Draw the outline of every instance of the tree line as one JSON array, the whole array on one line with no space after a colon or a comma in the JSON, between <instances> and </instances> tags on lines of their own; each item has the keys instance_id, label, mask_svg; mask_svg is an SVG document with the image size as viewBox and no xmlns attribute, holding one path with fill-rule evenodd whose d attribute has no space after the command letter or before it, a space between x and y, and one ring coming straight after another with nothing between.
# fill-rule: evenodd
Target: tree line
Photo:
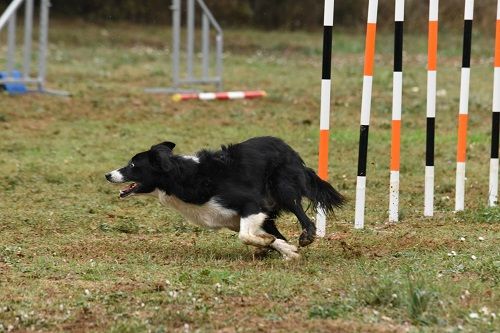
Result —
<instances>
[{"instance_id":1,"label":"tree line","mask_svg":"<svg viewBox=\"0 0 500 333\"><path fill-rule=\"evenodd\" d=\"M225 27L297 30L315 30L321 28L323 15L323 0L204 0L219 22ZM169 7L171 0L82 0L78 1L58 0L51 0L52 6L52 15L57 18L80 19L95 22L122 21L130 21L135 23L158 24L169 24L171 19ZM364 29L368 0L336 0L335 5L335 25L343 29ZM420 0L406 0L406 26L410 29L425 30L428 12L428 1ZM496 0L481 0L475 2L475 14L474 21L479 30L493 31L496 13ZM445 27L458 27L463 20L464 0L445 0L440 2L440 22ZM379 0L379 27L384 28L392 27L394 14L394 1ZM0 4L4 9L8 4L10 0L0 0Z\"/></svg>"}]
</instances>

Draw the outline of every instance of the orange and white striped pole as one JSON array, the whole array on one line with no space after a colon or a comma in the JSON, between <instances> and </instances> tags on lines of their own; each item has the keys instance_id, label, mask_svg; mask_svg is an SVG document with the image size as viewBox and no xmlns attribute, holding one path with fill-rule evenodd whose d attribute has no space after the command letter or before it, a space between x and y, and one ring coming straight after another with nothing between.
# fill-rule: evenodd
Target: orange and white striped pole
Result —
<instances>
[{"instance_id":1,"label":"orange and white striped pole","mask_svg":"<svg viewBox=\"0 0 500 333\"><path fill-rule=\"evenodd\" d=\"M363 83L360 124L360 136L358 156L358 166L356 190L355 215L355 228L360 229L364 228L364 215L365 203L366 181L366 170L367 158L368 140L372 91L372 84L374 64L375 48L376 32L377 14L378 0L369 0L366 37L365 46L365 57Z\"/></svg>"},{"instance_id":2,"label":"orange and white striped pole","mask_svg":"<svg viewBox=\"0 0 500 333\"><path fill-rule=\"evenodd\" d=\"M469 91L470 83L470 68L471 46L472 28L473 18L474 0L465 0L464 21L463 51L461 77L460 98L458 124L457 160L456 179L455 211L464 211L465 187L466 148L468 116Z\"/></svg>"},{"instance_id":3,"label":"orange and white striped pole","mask_svg":"<svg viewBox=\"0 0 500 333\"><path fill-rule=\"evenodd\" d=\"M425 176L424 199L424 216L433 216L434 212L434 162L435 140L435 124L436 102L437 72L437 58L438 36L438 18L439 0L429 0L429 7L428 40L428 61L427 84L427 106L426 113L427 119L426 142L426 157Z\"/></svg>"},{"instance_id":4,"label":"orange and white striped pole","mask_svg":"<svg viewBox=\"0 0 500 333\"><path fill-rule=\"evenodd\" d=\"M498 0L497 5L496 35L495 42L494 73L492 112L492 130L491 153L490 165L489 186L489 206L494 206L498 204L498 190L499 156L500 116L500 0Z\"/></svg>"},{"instance_id":5,"label":"orange and white striped pole","mask_svg":"<svg viewBox=\"0 0 500 333\"><path fill-rule=\"evenodd\" d=\"M326 180L328 176L328 152L330 119L331 81L331 66L332 44L333 19L334 15L334 0L325 0L324 5L324 19L323 42L322 72L321 89L320 124L319 156L318 167L318 174L321 179ZM317 207L316 228L316 234L320 237L324 237L326 233L326 215L322 207Z\"/></svg>"},{"instance_id":6,"label":"orange and white striped pole","mask_svg":"<svg viewBox=\"0 0 500 333\"><path fill-rule=\"evenodd\" d=\"M393 84L392 120L391 135L391 152L390 175L389 215L389 222L398 222L399 200L399 191L400 151L402 103L402 97L403 75L402 69L403 59L403 34L404 12L405 0L395 0L395 22L394 45L394 61Z\"/></svg>"}]
</instances>

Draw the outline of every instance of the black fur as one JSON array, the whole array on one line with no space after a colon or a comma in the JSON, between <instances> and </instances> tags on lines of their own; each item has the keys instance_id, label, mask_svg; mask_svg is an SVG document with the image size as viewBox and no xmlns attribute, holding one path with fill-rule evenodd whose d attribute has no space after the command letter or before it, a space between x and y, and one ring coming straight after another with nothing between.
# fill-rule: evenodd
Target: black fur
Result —
<instances>
[{"instance_id":1,"label":"black fur","mask_svg":"<svg viewBox=\"0 0 500 333\"><path fill-rule=\"evenodd\" d=\"M256 137L238 144L223 146L218 151L202 150L196 154L198 161L173 154L174 144L168 141L154 146L148 151L135 155L127 166L119 170L126 180L139 183L134 193L147 193L159 189L187 203L202 205L214 197L224 207L236 211L242 217L263 212L268 216L262 227L267 232L277 238L285 239L275 226L275 219L284 211L289 211L296 215L303 229L298 243L302 246L306 246L314 240L316 228L304 212L301 201L303 197L310 200L314 209L319 205L328 213L344 203L344 197L328 183L320 179L312 169L306 167L300 156L288 145L280 139L272 137Z\"/></svg>"}]
</instances>

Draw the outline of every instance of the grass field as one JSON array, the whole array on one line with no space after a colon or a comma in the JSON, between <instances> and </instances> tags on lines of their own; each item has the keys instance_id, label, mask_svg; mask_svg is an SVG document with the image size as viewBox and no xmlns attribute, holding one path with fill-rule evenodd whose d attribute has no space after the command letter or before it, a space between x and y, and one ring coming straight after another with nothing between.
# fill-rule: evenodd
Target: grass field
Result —
<instances>
[{"instance_id":1,"label":"grass field","mask_svg":"<svg viewBox=\"0 0 500 333\"><path fill-rule=\"evenodd\" d=\"M339 31L334 37L332 123L330 181L349 198L349 203L328 220L327 237L302 250L300 261L284 262L276 253L263 260L254 260L251 250L229 231L216 232L199 229L149 198L118 199L118 188L105 182L104 173L126 163L133 154L165 139L176 142L179 153L188 153L260 135L276 135L290 143L312 168L316 168L319 115L319 90L321 66L321 33L228 31L225 37L225 87L232 89L267 89L268 98L248 101L172 103L168 96L143 94L143 88L169 84L168 35L164 28L123 25L94 26L77 22L52 22L48 86L71 91L71 98L36 95L0 98L0 331L195 332L283 332L500 332L500 258L498 248L500 233L500 210L487 208L491 105L493 39L481 34L474 35L473 47L465 213L453 214L457 114L461 57L461 36L445 30L440 37L436 155L436 218L422 218L425 141L426 36L405 35L404 84L401 167L401 224L387 224L392 83L392 38L389 33L378 36L368 162L366 230L353 231L353 223L364 35ZM300 233L297 221L286 215L278 223L295 244Z\"/></svg>"}]
</instances>

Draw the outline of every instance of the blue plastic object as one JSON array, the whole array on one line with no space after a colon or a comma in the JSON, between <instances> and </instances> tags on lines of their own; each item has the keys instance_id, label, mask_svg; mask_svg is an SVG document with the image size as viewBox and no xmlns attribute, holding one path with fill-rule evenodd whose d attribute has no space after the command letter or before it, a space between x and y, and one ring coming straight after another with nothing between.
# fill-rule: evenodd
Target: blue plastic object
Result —
<instances>
[{"instance_id":1,"label":"blue plastic object","mask_svg":"<svg viewBox=\"0 0 500 333\"><path fill-rule=\"evenodd\" d=\"M28 90L25 84L20 82L13 82L11 83L3 83L2 82L1 87L10 94L16 95L17 94L23 94L28 92ZM22 73L16 70L15 70L10 73L6 72L7 71L0 72L0 79L13 78L22 78Z\"/></svg>"}]
</instances>

